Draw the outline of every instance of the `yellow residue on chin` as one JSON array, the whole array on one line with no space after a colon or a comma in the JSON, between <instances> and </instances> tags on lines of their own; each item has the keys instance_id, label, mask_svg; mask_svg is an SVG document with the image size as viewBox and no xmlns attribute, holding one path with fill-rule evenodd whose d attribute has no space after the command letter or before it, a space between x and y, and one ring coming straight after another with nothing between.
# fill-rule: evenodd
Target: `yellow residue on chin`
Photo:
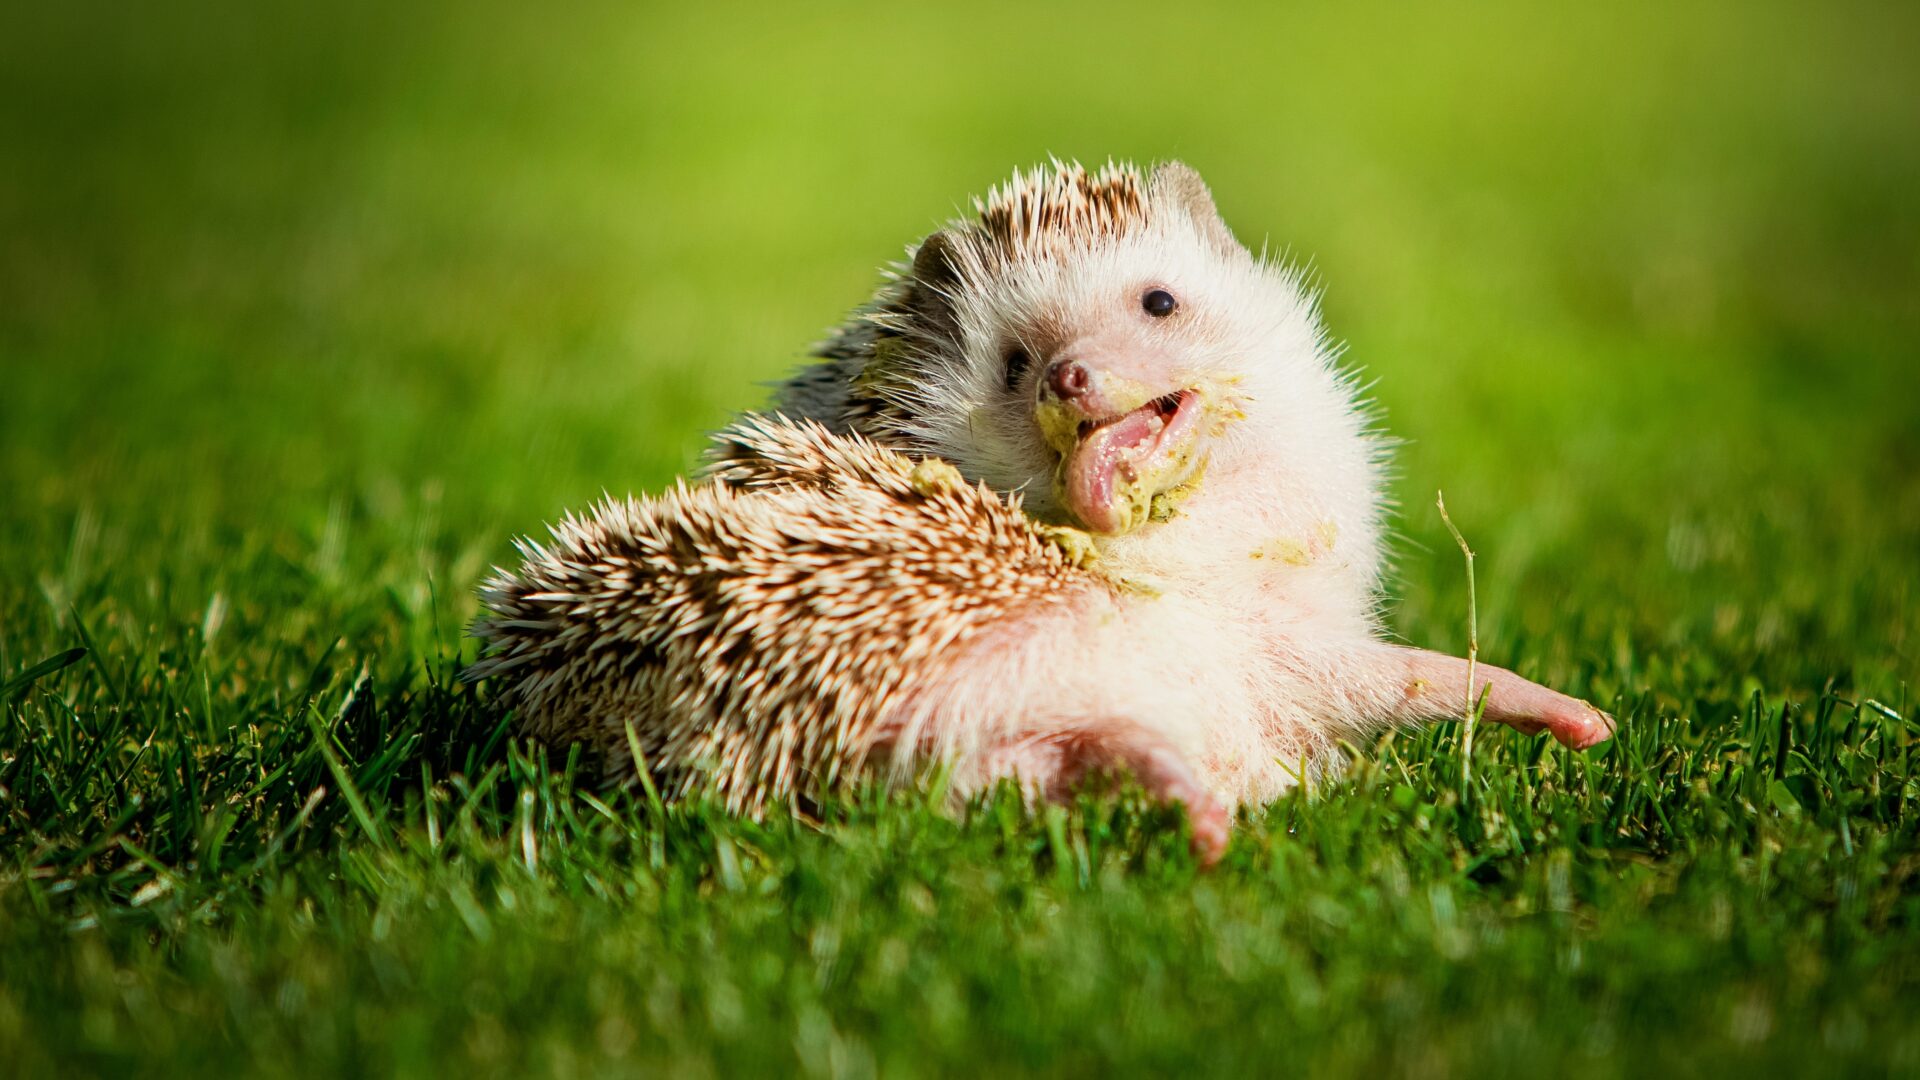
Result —
<instances>
[{"instance_id":1,"label":"yellow residue on chin","mask_svg":"<svg viewBox=\"0 0 1920 1080\"><path fill-rule=\"evenodd\" d=\"M1129 532L1149 522L1164 522L1178 515L1178 504L1199 488L1208 459L1197 443L1197 432L1156 466L1130 480L1116 475L1114 489L1118 506L1116 534ZM1037 404L1034 417L1045 441L1061 454L1060 467L1062 474L1080 440L1080 416L1066 404L1048 399ZM1198 428L1215 438L1233 423L1246 418L1235 396L1223 394L1218 387L1204 384L1193 388L1204 414ZM1100 394L1119 403L1127 412L1159 397L1143 384L1101 373Z\"/></svg>"},{"instance_id":2,"label":"yellow residue on chin","mask_svg":"<svg viewBox=\"0 0 1920 1080\"><path fill-rule=\"evenodd\" d=\"M1047 444L1064 457L1070 455L1078 440L1079 420L1072 410L1064 404L1047 398L1036 407L1035 419L1043 438Z\"/></svg>"},{"instance_id":3,"label":"yellow residue on chin","mask_svg":"<svg viewBox=\"0 0 1920 1080\"><path fill-rule=\"evenodd\" d=\"M1171 519L1179 514L1178 504L1198 489L1204 477L1209 459L1203 456L1199 463L1186 478L1153 495L1149 504L1148 519L1155 522L1163 522Z\"/></svg>"}]
</instances>

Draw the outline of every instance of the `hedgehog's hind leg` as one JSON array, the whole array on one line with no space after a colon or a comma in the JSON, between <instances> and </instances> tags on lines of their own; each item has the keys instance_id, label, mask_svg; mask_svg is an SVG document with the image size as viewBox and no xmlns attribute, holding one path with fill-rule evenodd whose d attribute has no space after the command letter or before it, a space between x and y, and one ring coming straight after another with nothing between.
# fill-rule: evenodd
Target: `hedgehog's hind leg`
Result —
<instances>
[{"instance_id":1,"label":"hedgehog's hind leg","mask_svg":"<svg viewBox=\"0 0 1920 1080\"><path fill-rule=\"evenodd\" d=\"M1185 757L1163 736L1136 723L1107 721L1045 730L1010 739L985 751L983 763L990 778L1012 777L1027 790L1052 802L1067 802L1091 776L1101 773L1131 774L1155 800L1184 807L1190 824L1193 851L1204 866L1217 862L1227 847L1232 820L1231 812L1214 796Z\"/></svg>"}]
</instances>

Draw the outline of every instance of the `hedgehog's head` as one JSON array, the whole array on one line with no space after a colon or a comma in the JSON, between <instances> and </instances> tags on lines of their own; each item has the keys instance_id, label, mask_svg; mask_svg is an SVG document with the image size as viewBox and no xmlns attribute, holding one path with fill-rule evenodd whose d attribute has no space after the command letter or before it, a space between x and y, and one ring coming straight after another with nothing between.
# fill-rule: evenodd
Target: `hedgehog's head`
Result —
<instances>
[{"instance_id":1,"label":"hedgehog's head","mask_svg":"<svg viewBox=\"0 0 1920 1080\"><path fill-rule=\"evenodd\" d=\"M956 223L922 241L898 282L867 315L866 355L849 404L854 425L888 441L942 456L999 489L1024 491L1029 510L1111 536L1169 516L1190 493L1225 476L1281 465L1253 430L1284 421L1292 367L1321 368L1313 309L1293 278L1258 261L1228 230L1198 174L1174 162L1145 174L1111 165L1095 174L1069 164L1018 176L977 205L979 219Z\"/></svg>"}]
</instances>

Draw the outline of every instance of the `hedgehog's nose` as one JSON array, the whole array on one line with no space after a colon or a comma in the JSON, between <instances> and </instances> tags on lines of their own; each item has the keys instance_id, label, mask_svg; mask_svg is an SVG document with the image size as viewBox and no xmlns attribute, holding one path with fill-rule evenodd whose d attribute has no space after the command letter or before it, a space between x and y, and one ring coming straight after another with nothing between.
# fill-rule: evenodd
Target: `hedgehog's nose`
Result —
<instances>
[{"instance_id":1,"label":"hedgehog's nose","mask_svg":"<svg viewBox=\"0 0 1920 1080\"><path fill-rule=\"evenodd\" d=\"M1082 363L1072 360L1064 360L1052 364L1047 371L1047 384L1054 394L1064 400L1074 400L1086 394L1091 382L1089 372Z\"/></svg>"}]
</instances>

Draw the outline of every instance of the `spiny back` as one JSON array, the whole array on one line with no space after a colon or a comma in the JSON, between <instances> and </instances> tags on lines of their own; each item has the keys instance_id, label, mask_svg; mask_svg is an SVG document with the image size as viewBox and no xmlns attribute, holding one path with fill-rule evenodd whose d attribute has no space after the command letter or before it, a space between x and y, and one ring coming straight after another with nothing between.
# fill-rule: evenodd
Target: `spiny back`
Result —
<instances>
[{"instance_id":1,"label":"spiny back","mask_svg":"<svg viewBox=\"0 0 1920 1080\"><path fill-rule=\"evenodd\" d=\"M721 434L707 483L679 486L657 498L611 500L553 527L549 543L520 542L524 563L517 571L497 571L480 594L488 613L474 630L491 648L468 677L502 680L523 724L546 739L586 741L604 753L609 777L633 779L626 724L665 794L681 797L709 790L735 809L749 811L821 789L862 766L874 730L915 686L939 674L946 654L1019 607L1063 603L1105 584L1071 560L1019 510L937 462L916 462L858 437L833 436L815 423L748 416Z\"/></svg>"}]
</instances>

